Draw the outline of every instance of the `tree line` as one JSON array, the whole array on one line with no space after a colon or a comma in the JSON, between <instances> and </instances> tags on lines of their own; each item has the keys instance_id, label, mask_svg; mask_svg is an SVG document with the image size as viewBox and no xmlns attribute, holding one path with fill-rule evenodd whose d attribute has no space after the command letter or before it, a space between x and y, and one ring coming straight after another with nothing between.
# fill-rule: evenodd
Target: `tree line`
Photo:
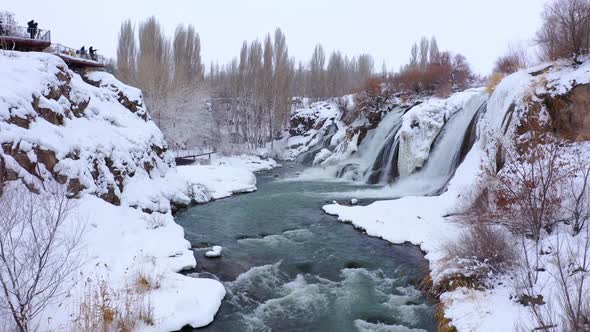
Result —
<instances>
[{"instance_id":1,"label":"tree line","mask_svg":"<svg viewBox=\"0 0 590 332\"><path fill-rule=\"evenodd\" d=\"M322 45L317 45L308 63L299 62L296 69L294 58L289 57L285 34L278 28L272 37L269 33L261 44L257 39L249 43L244 41L239 56L226 65L212 64L206 80L211 88L211 105L219 127L226 133L230 143L246 143L251 146L261 146L268 142L280 137L287 122L295 97L319 100L355 92L373 73L373 58L366 54L350 58L337 51L332 52L327 62Z\"/></svg>"},{"instance_id":2,"label":"tree line","mask_svg":"<svg viewBox=\"0 0 590 332\"><path fill-rule=\"evenodd\" d=\"M200 37L193 26L178 25L171 39L165 35L160 24L154 16L138 24L138 29L128 20L122 23L118 40L116 69L119 79L126 83L139 87L143 92L145 100L153 120L162 130L172 147L209 145L215 136L212 114L206 104L209 94L204 75L204 67L201 60L201 50ZM199 127L198 131L193 128Z\"/></svg>"}]
</instances>

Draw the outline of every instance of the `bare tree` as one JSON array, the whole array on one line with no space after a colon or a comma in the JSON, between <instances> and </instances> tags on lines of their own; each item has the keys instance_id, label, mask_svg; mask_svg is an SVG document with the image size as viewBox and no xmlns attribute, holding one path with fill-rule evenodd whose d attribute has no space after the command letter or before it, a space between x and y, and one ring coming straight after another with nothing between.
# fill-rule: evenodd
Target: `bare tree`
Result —
<instances>
[{"instance_id":1,"label":"bare tree","mask_svg":"<svg viewBox=\"0 0 590 332\"><path fill-rule=\"evenodd\" d=\"M427 38L423 37L420 41L419 46L419 66L422 71L426 70L426 68L429 62L429 52L430 44Z\"/></svg>"},{"instance_id":2,"label":"bare tree","mask_svg":"<svg viewBox=\"0 0 590 332\"><path fill-rule=\"evenodd\" d=\"M543 230L550 234L555 225L560 219L558 215L562 201L560 188L566 178L565 172L567 165L561 158L562 147L564 143L560 139L544 144L539 142L534 146L524 147L525 151L515 152L507 148L503 149L504 167L498 172L491 168L488 172L498 186L494 197L495 212L494 219L512 232L523 236L536 242L540 240ZM538 137L539 140L550 139Z\"/></svg>"},{"instance_id":3,"label":"bare tree","mask_svg":"<svg viewBox=\"0 0 590 332\"><path fill-rule=\"evenodd\" d=\"M418 59L419 55L418 46L416 43L414 43L411 49L410 58L408 66L408 68L410 68L414 69L418 67L419 60Z\"/></svg>"},{"instance_id":4,"label":"bare tree","mask_svg":"<svg viewBox=\"0 0 590 332\"><path fill-rule=\"evenodd\" d=\"M289 88L292 80L293 64L289 59L288 50L285 36L281 30L277 28L274 35L274 45L273 60L274 66L273 85L274 89L273 98L273 109L274 113L268 119L270 125L269 130L269 139L272 142L277 133L277 129L282 129L286 123L289 115L290 107L290 101Z\"/></svg>"},{"instance_id":5,"label":"bare tree","mask_svg":"<svg viewBox=\"0 0 590 332\"><path fill-rule=\"evenodd\" d=\"M537 34L537 41L541 47L542 57L546 59L554 59L572 56L576 62L579 55L587 53L590 47L590 0L553 0L546 5L542 15L543 21L543 25Z\"/></svg>"},{"instance_id":6,"label":"bare tree","mask_svg":"<svg viewBox=\"0 0 590 332\"><path fill-rule=\"evenodd\" d=\"M315 47L310 63L311 95L316 98L325 96L325 82L324 78L325 62L325 54L322 46L319 44Z\"/></svg>"},{"instance_id":7,"label":"bare tree","mask_svg":"<svg viewBox=\"0 0 590 332\"><path fill-rule=\"evenodd\" d=\"M122 23L118 38L116 71L119 79L128 84L134 84L136 79L136 59L137 51L135 39L135 30L130 20L127 20Z\"/></svg>"},{"instance_id":8,"label":"bare tree","mask_svg":"<svg viewBox=\"0 0 590 332\"><path fill-rule=\"evenodd\" d=\"M19 185L9 186L0 199L0 271L0 310L10 313L17 330L22 332L33 330L34 319L53 301L66 293L65 284L80 265L79 248L83 227L74 223L71 213L75 202L67 198L66 191L63 186L52 186L38 194L33 193Z\"/></svg>"},{"instance_id":9,"label":"bare tree","mask_svg":"<svg viewBox=\"0 0 590 332\"><path fill-rule=\"evenodd\" d=\"M201 60L201 51L200 38L194 27L190 24L187 28L183 25L179 25L175 30L173 42L173 55L174 75L173 77L175 86L183 86L197 83L203 80L203 66Z\"/></svg>"},{"instance_id":10,"label":"bare tree","mask_svg":"<svg viewBox=\"0 0 590 332\"><path fill-rule=\"evenodd\" d=\"M581 232L572 237L565 231L552 241L552 246L555 251L552 256L552 262L555 269L550 269L551 274L559 287L560 304L565 315L562 319L562 325L567 331L578 332L586 332L590 331L590 288L587 283L590 276L590 228L586 223Z\"/></svg>"},{"instance_id":11,"label":"bare tree","mask_svg":"<svg viewBox=\"0 0 590 332\"><path fill-rule=\"evenodd\" d=\"M440 53L437 41L434 35L431 39L429 49L429 62L432 63L438 63L439 61Z\"/></svg>"},{"instance_id":12,"label":"bare tree","mask_svg":"<svg viewBox=\"0 0 590 332\"><path fill-rule=\"evenodd\" d=\"M139 49L137 69L137 83L144 93L147 105L157 125L160 126L168 106L166 100L171 79L170 70L171 70L169 41L163 33L160 25L155 17L150 17L139 25Z\"/></svg>"}]
</instances>

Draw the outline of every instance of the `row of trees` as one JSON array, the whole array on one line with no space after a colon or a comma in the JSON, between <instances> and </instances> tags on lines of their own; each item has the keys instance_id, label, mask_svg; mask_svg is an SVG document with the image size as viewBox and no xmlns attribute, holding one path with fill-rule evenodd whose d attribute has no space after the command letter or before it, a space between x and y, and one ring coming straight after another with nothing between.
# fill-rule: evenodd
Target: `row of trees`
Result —
<instances>
[{"instance_id":1,"label":"row of trees","mask_svg":"<svg viewBox=\"0 0 590 332\"><path fill-rule=\"evenodd\" d=\"M462 90L468 87L473 81L474 77L465 56L458 54L453 55L449 52L439 50L437 40L433 37L430 39L423 37L419 43L415 43L412 48L409 63L401 68L399 72L394 74L391 79L393 86L396 90L411 92L418 94L434 94L445 96L454 90Z\"/></svg>"},{"instance_id":2,"label":"row of trees","mask_svg":"<svg viewBox=\"0 0 590 332\"><path fill-rule=\"evenodd\" d=\"M357 91L373 74L374 61L370 55L364 54L357 57L349 58L338 51L332 52L328 60L321 45L317 45L307 66L301 61L295 69L295 60L289 57L285 34L278 28L272 37L268 34L262 43L256 40L249 43L245 41L242 46L240 56L225 66L212 65L206 80L211 88L212 95L211 104L217 123L231 143L246 143L251 146L260 146L280 135L289 115L293 97L307 97L316 100L339 96Z\"/></svg>"},{"instance_id":3,"label":"row of trees","mask_svg":"<svg viewBox=\"0 0 590 332\"><path fill-rule=\"evenodd\" d=\"M156 18L151 17L139 24L137 31L130 21L123 22L120 30L117 51L117 73L119 78L126 83L139 87L143 91L146 103L153 119L162 130L171 146L190 146L201 145L214 137L213 120L210 110L205 103L208 98L208 93L204 78L204 70L201 60L201 48L199 35L192 26L178 25L171 39L166 36ZM200 131L193 130L198 126Z\"/></svg>"},{"instance_id":4,"label":"row of trees","mask_svg":"<svg viewBox=\"0 0 590 332\"><path fill-rule=\"evenodd\" d=\"M286 123L293 97L306 97L319 100L361 91L385 88L384 94L396 93L445 96L453 91L468 88L475 78L464 56L440 50L436 38L423 38L412 46L409 60L398 72L376 76L373 59L368 53L350 58L338 51L326 55L322 46L317 44L309 61L296 63L289 55L285 36L279 28L262 41L244 42L237 58L225 65L212 65L206 76L201 61L199 36L192 26L179 26L171 39L166 37L156 19L152 17L141 23L136 34L135 27L128 21L123 23L119 38L117 69L120 79L142 89L153 118L174 146L199 146L207 142L218 144L222 141L260 146L278 136ZM590 46L590 0L553 0L547 5L543 14L544 23L537 36L544 60L572 56L577 60L580 55L587 53ZM512 48L497 61L491 81L498 82L503 76L531 64L527 52L519 48ZM203 129L198 131L190 130L196 125Z\"/></svg>"},{"instance_id":5,"label":"row of trees","mask_svg":"<svg viewBox=\"0 0 590 332\"><path fill-rule=\"evenodd\" d=\"M285 35L277 28L272 38L269 33L262 44L259 40L243 43L238 60L234 59L230 64L221 68L217 65L211 67L207 80L211 87L212 95L211 104L218 127L230 135L225 135L234 143L247 143L253 146L259 146L269 141L281 130L288 117L290 109L290 93L293 76L293 60L289 58Z\"/></svg>"},{"instance_id":6,"label":"row of trees","mask_svg":"<svg viewBox=\"0 0 590 332\"><path fill-rule=\"evenodd\" d=\"M194 27L179 25L172 38L167 38L155 16L140 23L137 29L129 20L122 24L119 36L117 52L117 75L123 81L142 89L146 103L154 120L173 147L213 145L219 146L225 143L244 143L251 147L261 146L279 136L287 122L293 97L309 97L315 100L338 96L357 91L373 74L374 62L371 56L366 54L350 58L337 51L332 52L328 59L321 45L317 45L309 62L295 65L295 60L289 56L286 37L280 29L266 36L263 42L256 40L243 43L239 56L226 65L212 65L206 76L202 65L200 39ZM192 130L198 126L200 131Z\"/></svg>"},{"instance_id":7,"label":"row of trees","mask_svg":"<svg viewBox=\"0 0 590 332\"><path fill-rule=\"evenodd\" d=\"M326 57L322 45L318 44L315 48L307 67L301 62L295 76L294 95L299 96L310 97L317 100L328 97L338 97L354 91L360 87L363 83L373 75L374 69L374 61L371 55L367 54L362 54L357 57L349 58L338 51L333 51L330 55L326 64Z\"/></svg>"}]
</instances>

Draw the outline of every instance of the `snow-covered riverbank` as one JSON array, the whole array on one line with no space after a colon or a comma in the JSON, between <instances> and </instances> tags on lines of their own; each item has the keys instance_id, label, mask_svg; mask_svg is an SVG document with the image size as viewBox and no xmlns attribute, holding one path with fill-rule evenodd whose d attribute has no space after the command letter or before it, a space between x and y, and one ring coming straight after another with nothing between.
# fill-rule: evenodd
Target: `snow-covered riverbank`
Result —
<instances>
[{"instance_id":1,"label":"snow-covered riverbank","mask_svg":"<svg viewBox=\"0 0 590 332\"><path fill-rule=\"evenodd\" d=\"M49 308L43 317L49 321L48 330L62 329L72 325L71 315L76 312L80 300L88 290L88 285L108 284L114 292L129 287L138 273L146 274L157 286L144 297L153 311L153 325L137 326L138 331L160 331L177 330L186 325L198 327L210 324L226 293L223 285L216 280L187 277L176 272L196 267L199 262L195 259L190 244L184 237L184 231L174 220L170 209L165 213L155 212L148 214L130 206L134 204L149 206L146 202L152 202L153 212L170 204L170 198L177 202L202 203L232 195L256 190L256 178L251 170L270 169L277 165L272 159L264 160L250 156L220 158L212 165L199 165L181 166L156 181L132 182L124 193L123 206L115 206L91 195L81 197L74 214L78 220L84 220L86 227L83 243L87 261L79 272L79 281L70 292L72 296L64 299Z\"/></svg>"},{"instance_id":2,"label":"snow-covered riverbank","mask_svg":"<svg viewBox=\"0 0 590 332\"><path fill-rule=\"evenodd\" d=\"M48 186L63 186L75 199L75 206L63 224L64 238L83 229L76 252L79 265L55 294L47 307L33 318L40 331L97 330L104 327L120 329L122 324L131 330L162 331L177 330L186 325L198 327L210 324L225 294L224 286L216 280L192 278L176 273L184 269L193 268L198 264L180 226L175 223L172 213L179 208L257 189L253 171L275 167L275 161L246 156L216 158L210 166L175 166L161 131L150 119L140 90L123 84L110 74L103 72L92 72L81 75L70 70L60 58L46 53L5 52L0 52L0 186L4 188L4 195L10 195L14 187L26 185L42 192ZM4 328L4 318L0 312L0 329Z\"/></svg>"}]
</instances>

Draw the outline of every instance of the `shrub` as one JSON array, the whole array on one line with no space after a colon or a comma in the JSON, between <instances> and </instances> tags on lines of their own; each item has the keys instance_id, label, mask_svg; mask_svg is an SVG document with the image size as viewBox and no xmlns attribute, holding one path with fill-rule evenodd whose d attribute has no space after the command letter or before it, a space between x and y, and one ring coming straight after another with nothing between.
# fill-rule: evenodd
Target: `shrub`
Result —
<instances>
[{"instance_id":1,"label":"shrub","mask_svg":"<svg viewBox=\"0 0 590 332\"><path fill-rule=\"evenodd\" d=\"M417 94L435 94L444 97L448 96L453 90L464 90L473 82L474 76L465 57L459 53L453 56L448 52L437 52L427 59L418 60L414 59L413 53L409 64L405 66L397 73L391 77L391 84L393 88L401 92Z\"/></svg>"},{"instance_id":2,"label":"shrub","mask_svg":"<svg viewBox=\"0 0 590 332\"><path fill-rule=\"evenodd\" d=\"M452 262L454 266L461 270L461 274L465 276L478 278L486 276L490 272L502 272L514 262L515 257L515 253L506 231L499 227L485 224L477 224L470 227L460 235L457 241L448 245L445 249L445 255L448 262Z\"/></svg>"},{"instance_id":3,"label":"shrub","mask_svg":"<svg viewBox=\"0 0 590 332\"><path fill-rule=\"evenodd\" d=\"M161 284L164 274L152 271L148 272L142 269L137 271L134 277L133 284L133 290L137 293L146 293L153 290L160 288Z\"/></svg>"},{"instance_id":4,"label":"shrub","mask_svg":"<svg viewBox=\"0 0 590 332\"><path fill-rule=\"evenodd\" d=\"M148 294L144 292L137 292L134 287L128 287L124 289L117 290L112 288L104 281L95 282L89 281L86 286L83 296L78 306L78 311L74 320L71 330L80 332L109 331L133 331L139 322L148 325L154 325L153 308Z\"/></svg>"},{"instance_id":5,"label":"shrub","mask_svg":"<svg viewBox=\"0 0 590 332\"><path fill-rule=\"evenodd\" d=\"M394 92L391 88L388 83L378 78L371 78L366 81L363 87L355 96L355 102L353 110L346 112L343 122L347 124L351 124L356 119L363 114L366 114L370 112L383 111L383 109L394 96Z\"/></svg>"},{"instance_id":6,"label":"shrub","mask_svg":"<svg viewBox=\"0 0 590 332\"><path fill-rule=\"evenodd\" d=\"M148 228L151 229L156 229L162 227L166 225L168 216L165 214L160 213L156 212L154 212L145 217L145 219L148 224Z\"/></svg>"},{"instance_id":7,"label":"shrub","mask_svg":"<svg viewBox=\"0 0 590 332\"><path fill-rule=\"evenodd\" d=\"M526 50L522 48L511 47L508 53L500 57L496 60L494 72L496 73L511 74L519 70L527 67L529 63L528 56Z\"/></svg>"}]
</instances>

